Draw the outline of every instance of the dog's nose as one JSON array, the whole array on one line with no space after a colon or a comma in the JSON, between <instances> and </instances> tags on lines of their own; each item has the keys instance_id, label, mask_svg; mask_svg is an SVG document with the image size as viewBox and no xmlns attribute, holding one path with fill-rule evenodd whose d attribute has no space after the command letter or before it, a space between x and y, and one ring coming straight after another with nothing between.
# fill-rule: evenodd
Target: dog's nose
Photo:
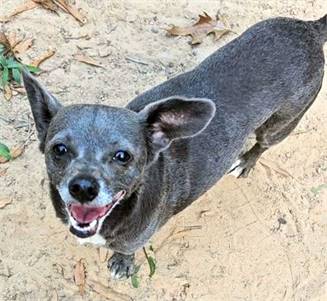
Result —
<instances>
[{"instance_id":1,"label":"dog's nose","mask_svg":"<svg viewBox=\"0 0 327 301\"><path fill-rule=\"evenodd\" d=\"M98 195L99 191L99 185L97 181L94 178L86 176L78 176L71 180L69 184L69 191L72 196L78 201L82 203L90 202L91 201Z\"/></svg>"}]
</instances>

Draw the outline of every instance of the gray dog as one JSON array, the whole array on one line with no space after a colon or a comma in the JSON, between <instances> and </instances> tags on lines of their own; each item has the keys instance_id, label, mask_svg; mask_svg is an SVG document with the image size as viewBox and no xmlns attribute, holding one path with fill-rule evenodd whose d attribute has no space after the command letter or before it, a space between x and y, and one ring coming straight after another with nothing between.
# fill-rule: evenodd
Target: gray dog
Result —
<instances>
[{"instance_id":1,"label":"gray dog","mask_svg":"<svg viewBox=\"0 0 327 301\"><path fill-rule=\"evenodd\" d=\"M34 118L40 142L40 150L44 153L50 182L51 198L58 217L70 227L70 231L82 242L101 244L115 251L107 264L114 278L130 277L134 270L134 252L143 246L155 232L173 216L189 205L218 181L226 172L232 172L237 176L246 176L264 151L288 136L314 101L321 87L324 70L323 44L327 39L327 15L319 20L306 22L287 18L270 19L256 24L239 37L214 53L194 69L169 80L137 97L124 108L83 104L64 107L29 74L25 72L24 81ZM257 142L250 150L242 154L242 149L248 137L255 132Z\"/></svg>"}]
</instances>

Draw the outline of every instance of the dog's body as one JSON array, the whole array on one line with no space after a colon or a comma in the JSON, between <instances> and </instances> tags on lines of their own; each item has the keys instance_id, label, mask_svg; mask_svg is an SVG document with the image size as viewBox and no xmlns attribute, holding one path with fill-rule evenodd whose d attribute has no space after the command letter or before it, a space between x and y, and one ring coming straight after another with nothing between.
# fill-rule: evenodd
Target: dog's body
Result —
<instances>
[{"instance_id":1,"label":"dog's body","mask_svg":"<svg viewBox=\"0 0 327 301\"><path fill-rule=\"evenodd\" d=\"M91 105L78 105L64 108L29 75L25 74L24 79L41 143L41 150L45 152L52 198L57 214L65 223L69 223L74 234L89 242L104 243L115 252L108 265L116 277L129 276L133 271L133 255L170 217L184 209L219 180L230 169L239 176L247 174L262 153L272 145L281 141L292 131L318 94L322 82L324 67L323 43L327 40L327 16L317 21L307 22L284 18L271 19L254 25L242 35L213 54L192 71L180 75L138 96L124 109ZM257 143L247 152L240 157L245 141L251 133L256 133ZM103 160L105 152L121 163L118 167L114 162L109 165ZM80 174L87 175L82 179L75 180ZM117 149L129 149L128 154Z\"/></svg>"}]
</instances>

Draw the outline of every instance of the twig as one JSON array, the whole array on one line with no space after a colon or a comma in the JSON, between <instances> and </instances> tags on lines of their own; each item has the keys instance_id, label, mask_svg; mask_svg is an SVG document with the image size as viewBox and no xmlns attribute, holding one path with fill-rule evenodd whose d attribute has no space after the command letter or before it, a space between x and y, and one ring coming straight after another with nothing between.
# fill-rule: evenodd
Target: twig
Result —
<instances>
[{"instance_id":1,"label":"twig","mask_svg":"<svg viewBox=\"0 0 327 301\"><path fill-rule=\"evenodd\" d=\"M143 247L143 252L147 261L149 262L149 257L146 251L145 247Z\"/></svg>"},{"instance_id":2,"label":"twig","mask_svg":"<svg viewBox=\"0 0 327 301\"><path fill-rule=\"evenodd\" d=\"M128 57L124 58L128 61L133 62L138 64L147 65L147 66L150 65L150 64L146 62L141 60L142 59L137 58Z\"/></svg>"},{"instance_id":3,"label":"twig","mask_svg":"<svg viewBox=\"0 0 327 301\"><path fill-rule=\"evenodd\" d=\"M73 36L69 37L69 36L64 37L65 39L70 40L77 40L84 39L89 40L90 38L90 37L87 33L86 35L80 36Z\"/></svg>"},{"instance_id":4,"label":"twig","mask_svg":"<svg viewBox=\"0 0 327 301\"><path fill-rule=\"evenodd\" d=\"M117 29L118 25L116 25L111 29L110 30L107 34L108 35Z\"/></svg>"},{"instance_id":5,"label":"twig","mask_svg":"<svg viewBox=\"0 0 327 301\"><path fill-rule=\"evenodd\" d=\"M179 231L175 233L177 234L182 233L194 230L202 229L202 225L192 225L190 226L185 226L184 229L183 229Z\"/></svg>"},{"instance_id":6,"label":"twig","mask_svg":"<svg viewBox=\"0 0 327 301\"><path fill-rule=\"evenodd\" d=\"M307 130L295 132L290 134L290 136L296 136L312 132L313 131L315 130L313 129L309 129Z\"/></svg>"},{"instance_id":7,"label":"twig","mask_svg":"<svg viewBox=\"0 0 327 301\"><path fill-rule=\"evenodd\" d=\"M92 280L88 282L91 282L88 286L92 291L99 295L107 300L127 301L131 301L134 299L133 298L126 294L115 291L115 290L108 286L107 286Z\"/></svg>"}]
</instances>

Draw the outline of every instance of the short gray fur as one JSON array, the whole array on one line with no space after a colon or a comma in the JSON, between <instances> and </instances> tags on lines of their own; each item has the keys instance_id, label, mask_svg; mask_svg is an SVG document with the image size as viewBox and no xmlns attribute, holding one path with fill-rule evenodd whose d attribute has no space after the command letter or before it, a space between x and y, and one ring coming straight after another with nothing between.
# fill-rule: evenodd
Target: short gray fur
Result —
<instances>
[{"instance_id":1,"label":"short gray fur","mask_svg":"<svg viewBox=\"0 0 327 301\"><path fill-rule=\"evenodd\" d=\"M45 154L47 169L51 184L50 188L53 204L59 217L67 224L68 218L65 208L70 200L63 199L58 187L64 188L70 179L79 173L89 173L104 185L107 195L111 195L124 188L128 194L104 221L100 233L107 241L106 245L117 253L109 263L118 277L129 276L133 268L133 256L168 219L185 208L211 187L229 170L233 163L239 159L239 175L246 176L262 153L271 146L281 141L292 131L316 97L321 87L324 71L323 43L327 40L327 15L319 20L306 22L288 18L275 18L258 23L234 40L215 52L194 69L169 80L138 96L124 108L94 105L75 105L64 107L29 74L24 73L24 80L40 140L40 148ZM72 150L71 156L58 164L53 158L52 145L59 142L67 144ZM133 161L126 166L118 166L109 160L117 149L127 149L133 156ZM249 135L256 133L257 144L242 156L241 151Z\"/></svg>"}]
</instances>

